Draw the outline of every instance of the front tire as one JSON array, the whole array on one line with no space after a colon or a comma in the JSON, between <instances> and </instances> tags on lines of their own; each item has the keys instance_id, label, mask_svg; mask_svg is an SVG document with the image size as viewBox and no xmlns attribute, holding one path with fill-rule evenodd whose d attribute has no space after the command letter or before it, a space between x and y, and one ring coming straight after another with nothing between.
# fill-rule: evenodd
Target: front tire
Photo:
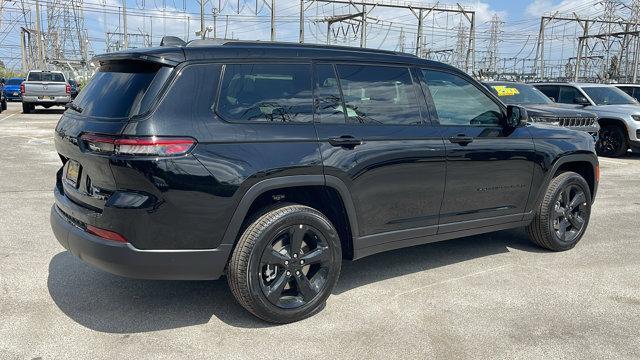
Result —
<instances>
[{"instance_id":1,"label":"front tire","mask_svg":"<svg viewBox=\"0 0 640 360\"><path fill-rule=\"evenodd\" d=\"M625 129L618 125L606 125L601 128L596 146L596 150L598 155L609 157L618 157L622 156L627 152L628 148L626 137Z\"/></svg>"},{"instance_id":2,"label":"front tire","mask_svg":"<svg viewBox=\"0 0 640 360\"><path fill-rule=\"evenodd\" d=\"M552 179L542 201L532 222L527 228L530 240L539 246L554 251L564 251L573 248L581 239L588 225L591 207L591 196L590 189L583 177L574 172L564 172Z\"/></svg>"},{"instance_id":3,"label":"front tire","mask_svg":"<svg viewBox=\"0 0 640 360\"><path fill-rule=\"evenodd\" d=\"M341 266L341 245L337 232L332 224L321 212L306 206L289 204L277 207L264 213L249 225L240 238L227 267L227 280L234 296L243 307L256 316L266 321L276 323L288 323L301 320L314 314L320 310L336 284Z\"/></svg>"}]
</instances>

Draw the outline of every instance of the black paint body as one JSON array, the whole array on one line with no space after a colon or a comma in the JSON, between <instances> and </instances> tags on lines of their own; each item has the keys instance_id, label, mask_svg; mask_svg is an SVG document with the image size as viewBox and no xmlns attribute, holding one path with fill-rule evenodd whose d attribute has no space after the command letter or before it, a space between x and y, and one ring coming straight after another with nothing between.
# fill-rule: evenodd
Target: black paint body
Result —
<instances>
[{"instance_id":1,"label":"black paint body","mask_svg":"<svg viewBox=\"0 0 640 360\"><path fill-rule=\"evenodd\" d=\"M453 67L411 56L372 51L307 46L234 43L220 46L161 48L139 50L103 58L134 58L145 54L163 59L176 67L148 114L122 122L91 119L70 111L65 112L56 128L55 143L62 160L73 159L83 165L79 189L70 188L61 178L64 168L59 171L52 222L58 240L70 250L96 266L121 275L149 278L194 279L216 278L220 276L253 201L265 192L283 188L312 186L330 189L338 194L348 218L348 240L351 257L357 258L385 250L524 225L529 222L551 176L563 164L581 162L594 172L597 164L592 137L586 134L560 128L535 125L480 127L440 126L431 108L432 102L419 68L444 69L469 79L504 109L502 104L481 85ZM411 68L422 109L420 125L401 125L293 123L229 123L216 115L214 103L223 63L242 62L289 62L313 64L317 61L401 64ZM78 137L86 132L130 136L187 136L198 140L190 154L175 158L136 158L87 154L79 144ZM109 244L67 224L74 221L116 231L128 239L128 245ZM150 198L141 208L120 208L109 202L116 192L138 192ZM120 264L118 259L130 257L131 252L149 257L160 253L163 260L151 260L146 269ZM354 148L336 147L327 142L330 137L350 135L364 142ZM447 140L460 134L473 137L474 141L466 146ZM86 190L87 176L93 186L104 190L105 196L100 198ZM99 255L106 245L109 252L118 250L106 260ZM598 184L592 180L593 195ZM99 244L88 249L86 243Z\"/></svg>"}]
</instances>

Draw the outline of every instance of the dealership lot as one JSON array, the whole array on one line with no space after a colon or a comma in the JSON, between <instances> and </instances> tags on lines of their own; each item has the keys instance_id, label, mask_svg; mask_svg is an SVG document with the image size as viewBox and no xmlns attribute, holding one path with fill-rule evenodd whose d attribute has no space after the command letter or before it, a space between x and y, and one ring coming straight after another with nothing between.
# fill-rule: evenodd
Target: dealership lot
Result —
<instances>
[{"instance_id":1,"label":"dealership lot","mask_svg":"<svg viewBox=\"0 0 640 360\"><path fill-rule=\"evenodd\" d=\"M52 133L62 108L38 109L33 114L22 115L19 103L9 103L9 110L0 114L0 320L0 359L119 358L127 357L154 358L200 357L215 358L399 358L640 358L640 154L616 159L601 159L602 180L587 234L573 251L555 254L530 245L523 231L505 231L383 253L354 262L345 262L340 280L324 311L315 316L295 324L276 326L259 321L237 305L223 279L211 282L141 281L117 277L91 268L65 252L54 238L48 224L55 174L61 164L52 144Z\"/></svg>"}]
</instances>

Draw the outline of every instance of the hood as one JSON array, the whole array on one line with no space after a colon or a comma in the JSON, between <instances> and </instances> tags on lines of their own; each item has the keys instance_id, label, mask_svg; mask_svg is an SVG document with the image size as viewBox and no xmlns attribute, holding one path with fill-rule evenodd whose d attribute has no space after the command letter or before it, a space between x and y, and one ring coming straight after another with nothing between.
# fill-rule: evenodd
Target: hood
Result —
<instances>
[{"instance_id":1,"label":"hood","mask_svg":"<svg viewBox=\"0 0 640 360\"><path fill-rule=\"evenodd\" d=\"M636 115L640 114L640 104L634 105L628 104L630 105L603 105L589 106L584 109L593 111L599 114L600 118L604 114L617 115Z\"/></svg>"},{"instance_id":2,"label":"hood","mask_svg":"<svg viewBox=\"0 0 640 360\"><path fill-rule=\"evenodd\" d=\"M557 106L557 104L526 104L528 105L523 105L527 111L528 115L531 117L561 117L584 118L593 118L597 117L595 113L589 111L576 109L574 108L562 106Z\"/></svg>"}]
</instances>

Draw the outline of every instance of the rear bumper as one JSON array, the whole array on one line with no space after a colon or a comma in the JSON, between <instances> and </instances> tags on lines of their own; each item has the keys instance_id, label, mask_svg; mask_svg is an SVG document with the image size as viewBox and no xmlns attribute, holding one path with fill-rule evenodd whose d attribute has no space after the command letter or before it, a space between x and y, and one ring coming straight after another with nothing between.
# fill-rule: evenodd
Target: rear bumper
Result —
<instances>
[{"instance_id":1,"label":"rear bumper","mask_svg":"<svg viewBox=\"0 0 640 360\"><path fill-rule=\"evenodd\" d=\"M49 96L42 96L42 98L36 96L24 95L22 98L22 102L26 103L53 104L65 104L71 101L71 97L67 95L68 96L53 96L53 99Z\"/></svg>"},{"instance_id":2,"label":"rear bumper","mask_svg":"<svg viewBox=\"0 0 640 360\"><path fill-rule=\"evenodd\" d=\"M100 238L85 231L82 227L82 223L71 216L72 211L64 211L70 201L56 189L55 191L56 203L52 207L50 217L51 227L56 238L63 247L85 262L99 269L121 276L144 279L181 280L206 280L217 279L222 275L231 250L231 245L223 245L215 249L191 250L140 250L128 243L121 243ZM71 206L79 207L72 202Z\"/></svg>"},{"instance_id":3,"label":"rear bumper","mask_svg":"<svg viewBox=\"0 0 640 360\"><path fill-rule=\"evenodd\" d=\"M15 96L13 91L5 91L4 94L6 99L10 101L22 100L20 99L22 99L20 94L19 91L14 93L16 93L16 95Z\"/></svg>"}]
</instances>

